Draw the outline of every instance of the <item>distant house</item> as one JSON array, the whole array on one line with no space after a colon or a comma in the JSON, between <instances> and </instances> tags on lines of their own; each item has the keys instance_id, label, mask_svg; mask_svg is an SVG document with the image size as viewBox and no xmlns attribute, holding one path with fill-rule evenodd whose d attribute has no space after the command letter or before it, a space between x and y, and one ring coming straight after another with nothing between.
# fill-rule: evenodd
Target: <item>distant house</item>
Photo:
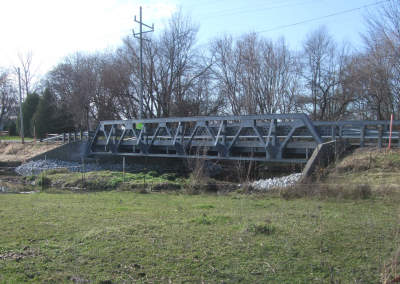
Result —
<instances>
[{"instance_id":1,"label":"distant house","mask_svg":"<svg viewBox=\"0 0 400 284\"><path fill-rule=\"evenodd\" d=\"M18 115L19 117L20 110L20 106L18 105L16 105L12 107L10 111L7 115L7 116L3 118L2 122L0 124L0 131L4 130L5 127L10 124L14 121L16 124L17 120Z\"/></svg>"}]
</instances>

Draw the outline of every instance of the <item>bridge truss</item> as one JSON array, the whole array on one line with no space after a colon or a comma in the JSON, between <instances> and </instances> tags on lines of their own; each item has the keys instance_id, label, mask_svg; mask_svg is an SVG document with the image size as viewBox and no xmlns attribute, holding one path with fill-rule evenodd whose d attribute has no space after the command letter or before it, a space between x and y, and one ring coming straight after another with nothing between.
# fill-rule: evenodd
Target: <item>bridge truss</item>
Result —
<instances>
[{"instance_id":1,"label":"bridge truss","mask_svg":"<svg viewBox=\"0 0 400 284\"><path fill-rule=\"evenodd\" d=\"M135 120L104 121L100 122L90 139L86 156L101 155L145 156L154 157L175 157L182 158L187 157L211 159L229 159L294 162L305 162L318 144L338 139L347 139L351 142L362 147L374 143L381 148L385 140L389 139L389 131L390 121L349 121L327 122L312 122L306 114L221 116L174 118L164 118ZM392 139L400 143L399 130L392 132ZM395 121L394 126L400 125L400 121Z\"/></svg>"}]
</instances>

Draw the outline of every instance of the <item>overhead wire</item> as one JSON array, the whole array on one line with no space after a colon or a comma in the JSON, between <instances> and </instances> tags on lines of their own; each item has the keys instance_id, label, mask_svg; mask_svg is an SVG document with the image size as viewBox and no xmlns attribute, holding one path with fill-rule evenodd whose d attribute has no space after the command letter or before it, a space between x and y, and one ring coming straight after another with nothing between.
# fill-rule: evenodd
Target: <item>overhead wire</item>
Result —
<instances>
[{"instance_id":1,"label":"overhead wire","mask_svg":"<svg viewBox=\"0 0 400 284\"><path fill-rule=\"evenodd\" d=\"M386 2L391 1L389 0L385 0L383 1L367 5L362 6L357 8L355 8L340 12L328 15L321 17L316 18L295 23L270 29L257 32L255 33L262 33L272 31L279 29L285 28L293 26L299 25L313 21L319 20L343 14L354 11L372 6Z\"/></svg>"},{"instance_id":2,"label":"overhead wire","mask_svg":"<svg viewBox=\"0 0 400 284\"><path fill-rule=\"evenodd\" d=\"M294 1L292 0L279 0L281 1L270 2L262 4L250 6L242 7L228 10L224 10L211 13L204 14L193 16L196 17L200 17L210 15L223 13L233 11L241 10L250 8L264 6L279 3L291 1Z\"/></svg>"},{"instance_id":3,"label":"overhead wire","mask_svg":"<svg viewBox=\"0 0 400 284\"><path fill-rule=\"evenodd\" d=\"M273 28L268 29L256 32L254 32L258 34L277 30L285 28L303 24L319 20L328 18L342 14L343 14L366 8L372 6L373 6L387 2L391 1L389 0L385 0L378 2L374 3L343 11L336 13L331 14L299 22ZM297 5L310 3L323 1L325 0L315 0L313 1L305 2L286 5L271 7L266 8L261 10L263 10L272 9L284 7ZM218 17L242 13L251 12L249 11L243 11L245 12L240 12L229 14L223 15L219 15ZM90 42L100 39L115 36L113 35L107 35L107 36L91 40ZM127 29L117 33L122 35L126 32L131 31L131 29ZM280 1L269 3L270 4L287 1L292 1L290 0L282 0L284 1ZM219 1L214 1L208 2L206 3L211 3L225 1L223 0L217 0ZM234 39L240 38L246 35L243 35L234 37L232 38ZM206 17L209 18L216 17L218 16L212 16L210 17ZM203 19L207 19L205 18L200 18ZM249 7L253 7L255 6L251 6ZM260 9L256 10L259 11Z\"/></svg>"},{"instance_id":4,"label":"overhead wire","mask_svg":"<svg viewBox=\"0 0 400 284\"><path fill-rule=\"evenodd\" d=\"M305 4L313 3L317 2L326 1L324 0L314 0L312 1L304 2L278 6L263 8L264 9L251 10L239 12L226 14L213 16L198 18L194 17L195 19L200 20L212 18L218 17L227 16L233 15L246 13L258 11L269 10L273 9L289 7L294 6Z\"/></svg>"},{"instance_id":5,"label":"overhead wire","mask_svg":"<svg viewBox=\"0 0 400 284\"><path fill-rule=\"evenodd\" d=\"M217 1L212 1L201 3L191 5L183 6L183 8L187 8L197 6L208 4L212 3L226 1L224 0L215 0Z\"/></svg>"}]
</instances>

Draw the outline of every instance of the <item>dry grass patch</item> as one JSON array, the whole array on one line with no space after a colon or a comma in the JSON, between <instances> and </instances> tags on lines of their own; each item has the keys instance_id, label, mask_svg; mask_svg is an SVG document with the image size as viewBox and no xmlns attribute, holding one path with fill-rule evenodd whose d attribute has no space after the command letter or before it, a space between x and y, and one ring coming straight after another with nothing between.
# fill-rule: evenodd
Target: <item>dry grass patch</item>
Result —
<instances>
[{"instance_id":1,"label":"dry grass patch","mask_svg":"<svg viewBox=\"0 0 400 284\"><path fill-rule=\"evenodd\" d=\"M55 148L59 147L63 143L31 143L33 142L23 144L19 143L3 143L3 141L0 145L0 161L5 162L23 162L28 159L40 154L44 153Z\"/></svg>"},{"instance_id":2,"label":"dry grass patch","mask_svg":"<svg viewBox=\"0 0 400 284\"><path fill-rule=\"evenodd\" d=\"M371 186L390 186L398 184L398 177L400 173L400 149L378 149L364 148L362 149L358 149L349 155L345 157L338 163L333 163L322 172L318 177L320 181L331 184L342 185L367 184Z\"/></svg>"}]
</instances>

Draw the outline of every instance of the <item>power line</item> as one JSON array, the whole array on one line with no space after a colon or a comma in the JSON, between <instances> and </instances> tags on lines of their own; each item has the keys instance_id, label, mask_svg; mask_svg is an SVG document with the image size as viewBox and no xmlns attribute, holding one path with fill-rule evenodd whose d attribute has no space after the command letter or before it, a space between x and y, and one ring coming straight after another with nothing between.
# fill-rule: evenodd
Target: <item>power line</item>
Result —
<instances>
[{"instance_id":1,"label":"power line","mask_svg":"<svg viewBox=\"0 0 400 284\"><path fill-rule=\"evenodd\" d=\"M260 31L254 33L260 34L258 33L263 33L267 32L281 29L294 26L303 24L319 20L328 18L342 14L343 14L355 11L361 9L380 4L391 1L389 0L385 0L383 1L366 5L359 7L332 14L320 17L307 20L295 23L282 26L265 30ZM118 34L122 34L130 30L124 30ZM243 36L239 36L232 38L235 39L240 38L246 35L241 35ZM278 6L276 7L272 7L266 9L269 9L282 7L284 6ZM222 1L224 0L220 0L218 1L206 2L209 3ZM323 0L318 0L316 1L312 1L310 2L325 1ZM108 35L110 36L103 37L101 38L111 37L114 35ZM298 3L296 4L290 4L293 5L298 5L303 3ZM199 46L202 46L207 44L203 44ZM95 41L96 39L92 40ZM291 0L286 0L289 1ZM277 2L272 2L275 3Z\"/></svg>"},{"instance_id":2,"label":"power line","mask_svg":"<svg viewBox=\"0 0 400 284\"><path fill-rule=\"evenodd\" d=\"M203 14L195 16L196 17L200 17L208 15L218 14L231 11L243 10L244 9L256 7L264 6L272 4L285 2L292 1L294 0L280 0L282 1L278 1L266 3L263 4L250 6L237 8L233 9L220 11L211 13Z\"/></svg>"},{"instance_id":3,"label":"power line","mask_svg":"<svg viewBox=\"0 0 400 284\"><path fill-rule=\"evenodd\" d=\"M202 15L194 16L194 18L201 19L206 19L216 17L233 15L238 14L251 12L279 8L293 6L298 5L315 2L326 1L324 0L316 0L307 2L284 5L272 7L261 9L247 11L243 11L235 13L232 13L214 16L205 17L201 18L203 16L217 14L219 14L231 11L242 10L257 7L269 5L272 4L292 1L294 0L283 0L281 1L276 1L258 5L243 7L229 10L225 10L217 12L204 14Z\"/></svg>"},{"instance_id":4,"label":"power line","mask_svg":"<svg viewBox=\"0 0 400 284\"><path fill-rule=\"evenodd\" d=\"M366 5L356 8L340 12L328 15L321 17L316 18L300 22L274 28L257 32L255 33L262 33L276 30L284 28L298 25L310 22L335 16L358 10L364 8L368 8L366 7L372 6L386 2L390 1L391 0L386 0L384 1L383 1L367 5ZM243 37L241 36L237 37L234 38L236 38Z\"/></svg>"},{"instance_id":5,"label":"power line","mask_svg":"<svg viewBox=\"0 0 400 284\"><path fill-rule=\"evenodd\" d=\"M226 1L224 0L215 0L217 1L212 1L203 3L195 4L181 7L183 8L187 8L196 6L208 4L212 3Z\"/></svg>"}]
</instances>

